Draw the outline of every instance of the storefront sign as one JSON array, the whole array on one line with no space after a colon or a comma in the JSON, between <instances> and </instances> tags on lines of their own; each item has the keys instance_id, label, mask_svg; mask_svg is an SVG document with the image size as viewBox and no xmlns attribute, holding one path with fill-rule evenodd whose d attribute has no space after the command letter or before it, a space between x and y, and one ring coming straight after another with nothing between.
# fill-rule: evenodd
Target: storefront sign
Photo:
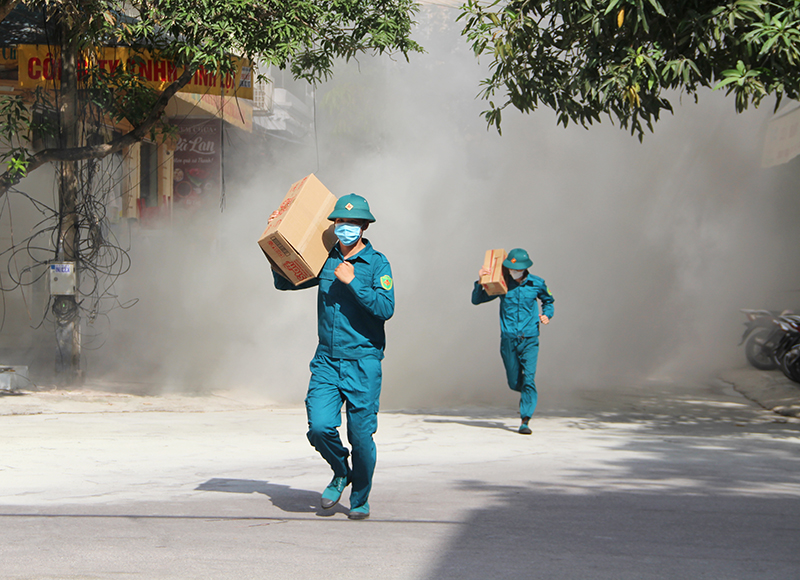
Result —
<instances>
[{"instance_id":1,"label":"storefront sign","mask_svg":"<svg viewBox=\"0 0 800 580\"><path fill-rule=\"evenodd\" d=\"M217 119L170 119L171 124L177 125L180 137L174 155L173 205L177 207L193 210L219 203L221 195L221 121Z\"/></svg>"},{"instance_id":2,"label":"storefront sign","mask_svg":"<svg viewBox=\"0 0 800 580\"><path fill-rule=\"evenodd\" d=\"M17 57L17 51L16 47L10 46L6 46L4 47L0 47L0 68L5 69L12 69L17 68L18 64Z\"/></svg>"},{"instance_id":3,"label":"storefront sign","mask_svg":"<svg viewBox=\"0 0 800 580\"><path fill-rule=\"evenodd\" d=\"M184 68L175 66L172 61L160 59L157 54L146 51L138 51L126 47L98 48L85 52L83 60L79 64L78 77L83 79L102 70L108 73L113 73L121 67L125 70L134 72L149 86L158 91L162 91L182 74ZM252 71L248 60L232 57L236 72L229 74L221 74L201 68L195 73L189 83L182 88L180 92L198 94L209 94L229 96L252 100L253 94ZM60 84L61 68L58 48L46 45L21 45L17 47L19 80L20 87L32 89L41 86L56 87Z\"/></svg>"}]
</instances>

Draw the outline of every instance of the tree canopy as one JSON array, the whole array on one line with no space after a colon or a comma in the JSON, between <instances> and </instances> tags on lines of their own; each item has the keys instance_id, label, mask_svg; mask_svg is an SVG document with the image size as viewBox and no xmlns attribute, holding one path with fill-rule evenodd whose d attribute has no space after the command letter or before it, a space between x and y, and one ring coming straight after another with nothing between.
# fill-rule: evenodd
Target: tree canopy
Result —
<instances>
[{"instance_id":1,"label":"tree canopy","mask_svg":"<svg viewBox=\"0 0 800 580\"><path fill-rule=\"evenodd\" d=\"M410 52L422 50L410 37L416 7L412 0L207 0L188 2L184 0L28 0L1 0L0 17L7 17L8 8L19 7L42 12L43 29L54 31L51 40L64 51L69 47L79 52L102 46L132 46L155 51L181 68L182 73L159 94L143 83L135 75L121 67L113 73L93 75L79 88L85 103L96 105L113 118L130 122L134 129L103 143L33 152L18 140L31 125L18 104L6 102L0 110L0 125L6 126L0 136L13 153L6 157L7 171L0 176L0 196L27 173L50 161L76 160L103 157L144 138L160 120L169 99L186 84L200 67L212 71L229 72L233 55L250 59L263 65L289 68L296 77L312 81L329 77L336 58L350 59L361 53L400 53L407 58Z\"/></svg>"},{"instance_id":2,"label":"tree canopy","mask_svg":"<svg viewBox=\"0 0 800 580\"><path fill-rule=\"evenodd\" d=\"M509 105L527 114L543 105L557 112L557 122L566 126L571 121L587 127L605 115L642 139L645 125L651 132L662 111L672 111L668 90L696 97L700 88L720 89L733 96L736 112L758 105L769 95L776 97L776 110L782 98L797 99L800 92L800 0L676 0L668 2L661 0L467 0L459 17L464 23L463 31L477 56L489 55L491 76L483 82L481 95L490 105L484 115L488 123L501 130L502 111Z\"/></svg>"}]
</instances>

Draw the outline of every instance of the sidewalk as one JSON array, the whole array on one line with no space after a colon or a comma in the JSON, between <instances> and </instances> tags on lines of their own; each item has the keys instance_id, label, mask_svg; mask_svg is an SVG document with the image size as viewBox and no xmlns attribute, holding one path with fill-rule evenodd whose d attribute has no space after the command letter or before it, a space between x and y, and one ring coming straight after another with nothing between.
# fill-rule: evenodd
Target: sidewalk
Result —
<instances>
[{"instance_id":1,"label":"sidewalk","mask_svg":"<svg viewBox=\"0 0 800 580\"><path fill-rule=\"evenodd\" d=\"M169 393L153 396L120 392L120 387L98 384L89 382L84 387L72 389L42 390L0 390L0 416L99 413L172 412L195 413L267 409L279 409L283 406L249 392L204 393L195 395L176 393Z\"/></svg>"},{"instance_id":2,"label":"sidewalk","mask_svg":"<svg viewBox=\"0 0 800 580\"><path fill-rule=\"evenodd\" d=\"M719 378L730 385L746 398L765 408L781 415L793 417L800 417L800 385L789 380L779 371L761 371L751 367L731 370L720 373Z\"/></svg>"},{"instance_id":3,"label":"sidewalk","mask_svg":"<svg viewBox=\"0 0 800 580\"><path fill-rule=\"evenodd\" d=\"M127 392L123 385L110 386L88 382L83 388L71 390L0 390L0 416L75 413L183 412L194 413L265 409L277 409L283 407L275 402L248 392L205 393L196 395L169 393L156 396L143 396ZM800 385L789 380L779 371L761 371L748 366L719 373L718 378L746 398L766 409L781 415L800 418Z\"/></svg>"}]
</instances>

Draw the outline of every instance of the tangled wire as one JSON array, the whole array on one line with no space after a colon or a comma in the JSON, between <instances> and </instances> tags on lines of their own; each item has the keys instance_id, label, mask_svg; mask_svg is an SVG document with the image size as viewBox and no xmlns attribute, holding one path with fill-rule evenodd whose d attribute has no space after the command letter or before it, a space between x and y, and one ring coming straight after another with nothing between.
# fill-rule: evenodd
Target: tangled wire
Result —
<instances>
[{"instance_id":1,"label":"tangled wire","mask_svg":"<svg viewBox=\"0 0 800 580\"><path fill-rule=\"evenodd\" d=\"M123 165L121 155L115 154L106 159L85 161L80 164L77 204L74 213L78 240L75 263L77 283L74 297L52 295L39 320L34 320L26 295L26 289L38 284L44 284L51 265L62 260L60 236L65 215L61 209L49 205L19 189L11 189L0 203L0 220L7 219L10 230L10 246L0 250L0 260L5 261L5 276L0 272L0 292L3 296L0 330L4 327L6 316L6 293L20 290L34 328L39 328L47 321L62 325L78 319L84 320L91 325L100 317L106 317L113 309L133 306L137 300L122 303L114 290L115 281L130 269L129 240L126 248L122 247L113 228L109 209L120 204ZM41 218L30 230L31 234L19 241L14 240L11 195L26 200Z\"/></svg>"}]
</instances>

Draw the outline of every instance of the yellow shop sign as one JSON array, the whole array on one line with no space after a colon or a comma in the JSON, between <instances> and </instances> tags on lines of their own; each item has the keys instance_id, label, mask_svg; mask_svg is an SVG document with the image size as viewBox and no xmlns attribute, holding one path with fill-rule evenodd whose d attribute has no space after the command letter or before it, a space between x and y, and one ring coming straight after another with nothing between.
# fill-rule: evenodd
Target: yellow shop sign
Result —
<instances>
[{"instance_id":1,"label":"yellow shop sign","mask_svg":"<svg viewBox=\"0 0 800 580\"><path fill-rule=\"evenodd\" d=\"M124 47L103 47L84 52L82 60L78 64L78 79L85 79L101 70L111 74L120 68L138 75L144 83L159 91L163 90L183 73L183 67L177 67L172 61L159 58L156 53ZM246 59L231 57L235 68L234 73L224 74L199 68L180 92L198 94L212 94L253 100L252 68ZM38 87L55 88L60 84L61 66L58 48L46 45L19 45L17 49L19 80L20 87L31 89Z\"/></svg>"}]
</instances>

